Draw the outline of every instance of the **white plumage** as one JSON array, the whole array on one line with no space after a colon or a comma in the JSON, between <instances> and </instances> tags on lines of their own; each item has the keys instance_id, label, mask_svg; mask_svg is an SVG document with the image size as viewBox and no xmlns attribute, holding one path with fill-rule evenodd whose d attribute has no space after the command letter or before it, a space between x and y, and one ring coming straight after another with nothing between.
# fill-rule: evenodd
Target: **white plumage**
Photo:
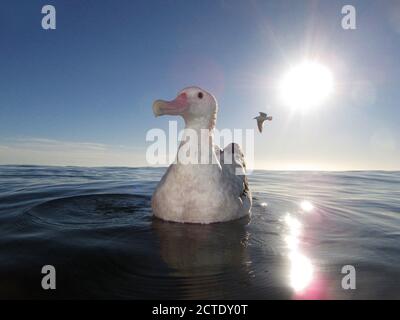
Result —
<instances>
[{"instance_id":1,"label":"white plumage","mask_svg":"<svg viewBox=\"0 0 400 320\"><path fill-rule=\"evenodd\" d=\"M201 145L201 139L186 139L180 144L176 161L170 166L158 185L153 195L152 202L153 213L156 217L170 221L188 223L209 223L233 220L249 215L252 202L246 176L246 168L244 156L238 144L230 144L223 151L213 144L213 130L215 126L217 111L217 103L215 98L204 90L197 87L190 87L181 91L173 101L167 101L157 100L153 105L153 110L156 116L167 114L174 115L181 115L185 121L185 133L196 132L199 138L205 132L210 143ZM182 154L183 150L198 150L194 157L199 160L208 158L209 164L197 163L188 163L183 161Z\"/></svg>"}]
</instances>

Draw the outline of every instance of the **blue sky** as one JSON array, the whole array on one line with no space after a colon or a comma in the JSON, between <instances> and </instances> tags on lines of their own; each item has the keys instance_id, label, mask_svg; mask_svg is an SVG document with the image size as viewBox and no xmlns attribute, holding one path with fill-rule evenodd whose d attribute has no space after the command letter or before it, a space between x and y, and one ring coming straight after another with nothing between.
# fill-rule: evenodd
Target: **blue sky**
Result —
<instances>
[{"instance_id":1,"label":"blue sky","mask_svg":"<svg viewBox=\"0 0 400 320\"><path fill-rule=\"evenodd\" d=\"M154 118L151 109L152 102L159 98L173 98L179 90L189 85L197 85L215 94L220 104L217 128L255 128L254 118L260 110L272 114L274 118L262 135L256 134L255 164L257 168L274 169L312 169L335 170L370 169L400 170L400 90L400 7L397 1L351 1L357 11L357 30L343 30L341 26L341 8L349 1L240 1L232 0L94 1L77 0L61 1L7 1L1 2L0 23L0 164L109 165L145 166L146 132L152 128L167 128L169 118ZM305 58L316 58L331 69L335 80L335 92L324 105L310 112L292 112L277 100L276 85L289 66ZM41 7L46 4L53 4L57 11L57 30L41 29Z\"/></svg>"}]
</instances>

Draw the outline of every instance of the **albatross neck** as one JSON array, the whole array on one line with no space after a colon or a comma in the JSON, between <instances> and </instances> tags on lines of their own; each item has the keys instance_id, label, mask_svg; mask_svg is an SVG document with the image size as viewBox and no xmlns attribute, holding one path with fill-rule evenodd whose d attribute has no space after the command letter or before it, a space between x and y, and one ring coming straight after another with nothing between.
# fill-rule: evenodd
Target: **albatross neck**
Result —
<instances>
[{"instance_id":1,"label":"albatross neck","mask_svg":"<svg viewBox=\"0 0 400 320\"><path fill-rule=\"evenodd\" d=\"M202 130L209 130L212 135L213 131L214 127L215 129L216 119L216 113L215 113L210 116L194 117L185 117L185 129L191 129L199 132Z\"/></svg>"},{"instance_id":2,"label":"albatross neck","mask_svg":"<svg viewBox=\"0 0 400 320\"><path fill-rule=\"evenodd\" d=\"M178 166L181 162L179 159L179 151L183 148L185 157L187 151L197 159L197 163L204 163L205 160L207 164L216 163L215 159L214 144L214 131L216 119L216 114L213 115L207 117L185 118L184 140L180 143L178 154ZM192 134L195 133L195 136Z\"/></svg>"}]
</instances>

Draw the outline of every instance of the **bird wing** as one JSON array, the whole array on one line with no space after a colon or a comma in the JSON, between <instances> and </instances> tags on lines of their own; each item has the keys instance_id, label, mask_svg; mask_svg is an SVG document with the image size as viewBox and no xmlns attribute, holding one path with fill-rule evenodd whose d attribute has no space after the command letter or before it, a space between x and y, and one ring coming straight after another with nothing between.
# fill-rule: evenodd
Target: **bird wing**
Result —
<instances>
[{"instance_id":1,"label":"bird wing","mask_svg":"<svg viewBox=\"0 0 400 320\"><path fill-rule=\"evenodd\" d=\"M263 128L264 119L262 119L258 118L257 121L258 128L260 133L262 132Z\"/></svg>"},{"instance_id":2,"label":"bird wing","mask_svg":"<svg viewBox=\"0 0 400 320\"><path fill-rule=\"evenodd\" d=\"M222 150L220 150L220 161L223 172L224 178L228 187L234 192L234 194L242 198L242 199L251 197L249 190L248 180L246 174L246 165L244 155L239 145L235 143L231 143Z\"/></svg>"}]
</instances>

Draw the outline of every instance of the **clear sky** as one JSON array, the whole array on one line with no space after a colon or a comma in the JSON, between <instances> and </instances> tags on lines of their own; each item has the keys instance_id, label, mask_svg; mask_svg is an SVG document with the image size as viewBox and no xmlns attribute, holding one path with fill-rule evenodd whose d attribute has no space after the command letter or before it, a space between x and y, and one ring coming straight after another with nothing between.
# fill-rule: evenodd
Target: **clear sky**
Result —
<instances>
[{"instance_id":1,"label":"clear sky","mask_svg":"<svg viewBox=\"0 0 400 320\"><path fill-rule=\"evenodd\" d=\"M153 100L160 98L172 99L180 89L190 85L197 85L215 94L219 102L218 128L257 128L254 118L260 110L273 115L274 120L268 123L262 135L256 133L255 166L266 169L312 169L335 170L370 169L400 170L400 5L398 1L327 1L267 1L205 0L115 1L93 0L44 1L2 0L0 11L0 164L26 164L104 166L145 166L146 132L152 128L167 128L169 117L154 118L151 108ZM306 112L283 106L277 97L277 84L289 67L305 59L317 59L331 70L334 78L334 92L322 105ZM57 30L41 29L41 7L46 4L54 5L57 11ZM341 25L341 6L350 3L356 7L357 30L344 30Z\"/></svg>"}]
</instances>

